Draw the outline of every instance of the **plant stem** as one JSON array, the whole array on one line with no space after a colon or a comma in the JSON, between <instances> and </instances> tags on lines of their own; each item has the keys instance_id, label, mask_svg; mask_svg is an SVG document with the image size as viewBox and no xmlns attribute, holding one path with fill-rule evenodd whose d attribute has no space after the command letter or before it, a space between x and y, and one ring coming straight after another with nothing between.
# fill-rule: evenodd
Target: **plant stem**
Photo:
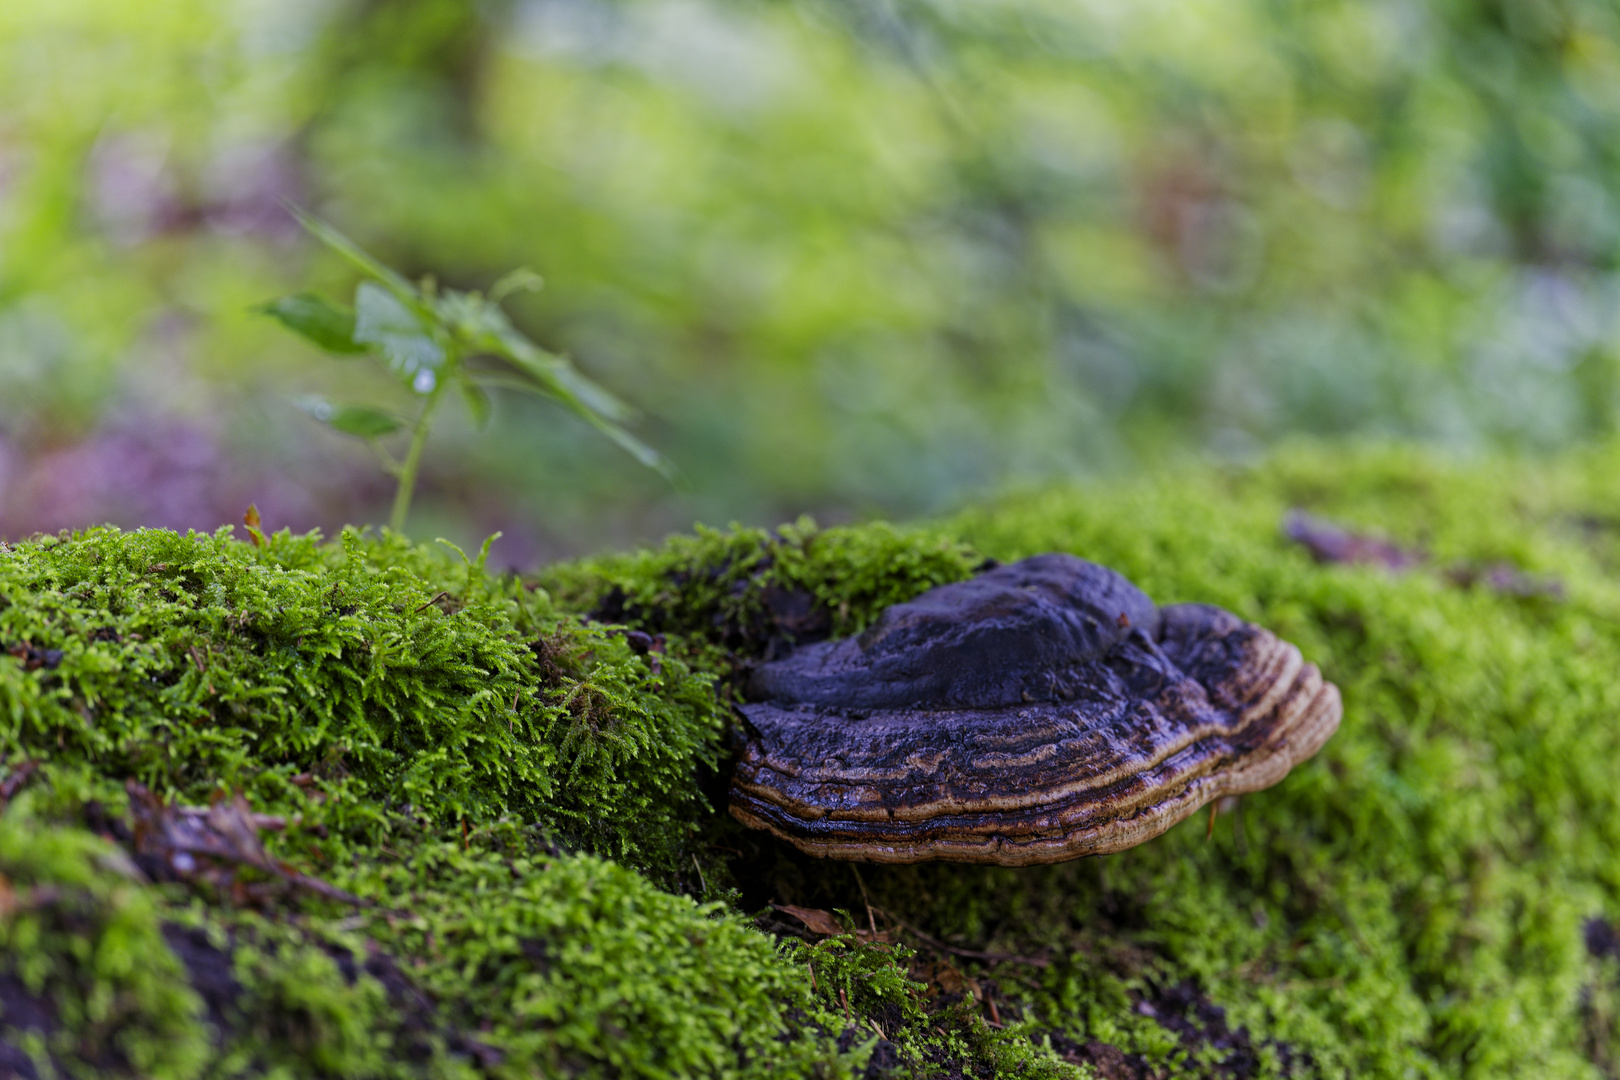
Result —
<instances>
[{"instance_id":1,"label":"plant stem","mask_svg":"<svg viewBox=\"0 0 1620 1080\"><path fill-rule=\"evenodd\" d=\"M390 528L397 533L403 531L412 498L420 460L431 425L431 419L438 406L443 392L449 380L441 377L429 393L413 429L411 442L398 474L398 484L390 518Z\"/></svg>"}]
</instances>

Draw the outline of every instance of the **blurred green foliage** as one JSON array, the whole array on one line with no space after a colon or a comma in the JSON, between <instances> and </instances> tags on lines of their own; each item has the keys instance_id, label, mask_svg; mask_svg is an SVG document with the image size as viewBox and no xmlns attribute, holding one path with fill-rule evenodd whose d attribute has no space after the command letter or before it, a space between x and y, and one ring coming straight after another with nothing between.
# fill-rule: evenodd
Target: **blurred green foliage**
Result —
<instances>
[{"instance_id":1,"label":"blurred green foliage","mask_svg":"<svg viewBox=\"0 0 1620 1080\"><path fill-rule=\"evenodd\" d=\"M925 510L1010 480L1128 468L1193 451L1240 458L1287 432L1401 434L1465 445L1553 446L1611 429L1620 392L1620 12L1602 0L1360 0L1109 3L797 0L530 0L120 5L108 0L9 0L0 18L0 434L24 456L123 412L202 419L231 454L297 472L311 460L363 461L359 452L310 429L289 402L316 385L315 357L245 314L263 296L350 282L297 234L278 197L309 203L392 264L472 289L523 263L545 274L549 289L512 305L521 327L651 414L643 434L691 478L676 494L538 403L499 398L493 440L462 440L424 479L441 512L564 541L579 529L623 538L701 519ZM382 515L375 492L329 511L349 520ZM356 370L354 393L403 392Z\"/></svg>"},{"instance_id":2,"label":"blurred green foliage","mask_svg":"<svg viewBox=\"0 0 1620 1080\"><path fill-rule=\"evenodd\" d=\"M440 290L432 277L415 285L369 255L332 226L299 210L292 211L303 226L365 277L356 290L353 309L309 293L292 294L265 304L261 310L338 360L368 352L422 402L413 423L370 405L333 406L317 396L306 403L306 410L335 430L364 439L398 483L388 526L395 531L404 530L423 452L437 408L452 385L461 395L476 425L482 428L491 413L490 389L496 387L546 398L566 408L648 466L670 473L666 462L620 424L632 416L625 405L574 369L568 360L538 346L513 327L499 304L511 292L540 288L542 281L532 270L518 269L500 279L487 298L479 291ZM407 429L411 432L405 455L397 459L380 440ZM485 357L493 366L475 366L468 361Z\"/></svg>"}]
</instances>

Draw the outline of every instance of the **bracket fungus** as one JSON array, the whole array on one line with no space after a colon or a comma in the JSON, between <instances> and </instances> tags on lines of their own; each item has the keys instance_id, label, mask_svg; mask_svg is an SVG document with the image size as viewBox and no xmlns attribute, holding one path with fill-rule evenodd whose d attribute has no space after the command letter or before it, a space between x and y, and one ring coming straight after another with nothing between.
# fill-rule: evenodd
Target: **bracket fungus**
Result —
<instances>
[{"instance_id":1,"label":"bracket fungus","mask_svg":"<svg viewBox=\"0 0 1620 1080\"><path fill-rule=\"evenodd\" d=\"M1219 608L1195 603L1158 607L1123 576L1072 556L1049 553L1006 565L891 607L859 636L807 646L755 670L748 683L743 744L731 785L731 814L816 856L900 864L934 859L1022 866L1119 851L1158 835L1214 798L1265 789L1319 749L1337 728L1342 711L1338 692L1290 643Z\"/></svg>"}]
</instances>

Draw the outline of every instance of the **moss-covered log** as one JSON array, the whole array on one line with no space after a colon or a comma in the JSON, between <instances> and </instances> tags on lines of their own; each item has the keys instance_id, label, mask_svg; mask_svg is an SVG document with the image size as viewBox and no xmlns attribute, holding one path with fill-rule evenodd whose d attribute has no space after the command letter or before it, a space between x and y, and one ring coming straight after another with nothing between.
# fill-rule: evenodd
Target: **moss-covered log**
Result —
<instances>
[{"instance_id":1,"label":"moss-covered log","mask_svg":"<svg viewBox=\"0 0 1620 1080\"><path fill-rule=\"evenodd\" d=\"M237 538L103 530L16 542L0 558L0 943L0 1069L27 1076L685 1076L689 1075L1604 1076L1620 1075L1620 723L1620 447L1553 462L1442 462L1411 451L1290 451L1254 469L1201 469L1173 481L1029 493L921 526L702 532L647 551L548 568L536 582L489 575L473 561L380 536ZM1126 853L1050 867L868 866L813 860L730 821L723 808L730 698L747 663L864 626L883 607L983 566L1043 551L1068 551L1121 570L1159 602L1214 602L1292 639L1344 690L1345 722L1323 753L1277 786ZM1294 507L1397 544L1405 567L1319 563L1281 528Z\"/></svg>"}]
</instances>

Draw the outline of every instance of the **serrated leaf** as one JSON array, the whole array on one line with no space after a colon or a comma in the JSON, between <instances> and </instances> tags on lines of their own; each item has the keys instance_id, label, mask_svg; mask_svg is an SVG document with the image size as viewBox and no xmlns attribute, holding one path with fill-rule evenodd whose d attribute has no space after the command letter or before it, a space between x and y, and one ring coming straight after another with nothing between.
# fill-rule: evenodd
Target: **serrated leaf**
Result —
<instances>
[{"instance_id":1,"label":"serrated leaf","mask_svg":"<svg viewBox=\"0 0 1620 1080\"><path fill-rule=\"evenodd\" d=\"M382 410L367 406L344 406L335 410L325 421L329 426L338 431L365 439L379 438L393 433L404 427L404 422L394 415Z\"/></svg>"},{"instance_id":2,"label":"serrated leaf","mask_svg":"<svg viewBox=\"0 0 1620 1080\"><path fill-rule=\"evenodd\" d=\"M356 341L376 346L392 369L413 385L419 372L438 370L446 359L445 349L432 337L426 322L387 289L372 282L361 282L356 291L356 323L353 337Z\"/></svg>"},{"instance_id":3,"label":"serrated leaf","mask_svg":"<svg viewBox=\"0 0 1620 1080\"><path fill-rule=\"evenodd\" d=\"M342 355L362 353L366 347L354 339L356 317L353 311L312 293L304 292L279 298L263 305L254 310L270 316L319 347L331 353Z\"/></svg>"}]
</instances>

